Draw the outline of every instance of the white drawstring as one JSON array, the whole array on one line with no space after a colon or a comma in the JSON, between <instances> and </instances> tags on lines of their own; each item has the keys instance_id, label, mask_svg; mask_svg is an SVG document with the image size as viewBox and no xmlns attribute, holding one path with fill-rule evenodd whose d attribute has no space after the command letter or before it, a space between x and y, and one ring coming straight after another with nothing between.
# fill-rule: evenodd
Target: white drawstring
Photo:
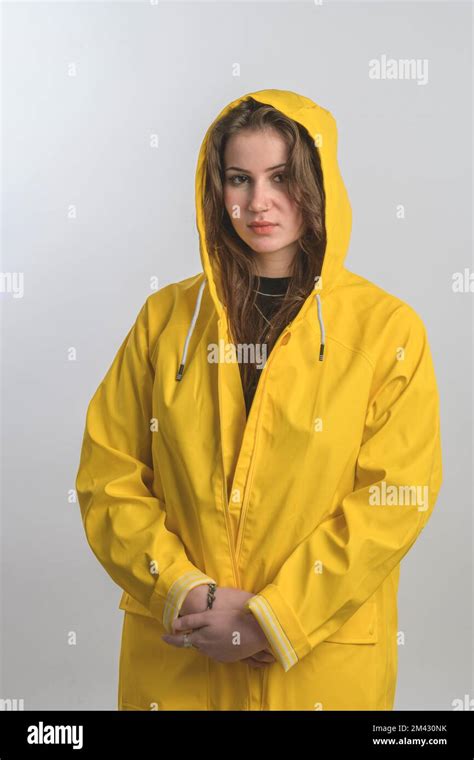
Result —
<instances>
[{"instance_id":1,"label":"white drawstring","mask_svg":"<svg viewBox=\"0 0 474 760\"><path fill-rule=\"evenodd\" d=\"M318 311L318 316L320 327L321 335L321 339L319 359L322 362L324 358L325 342L325 331L323 319L322 314L322 307L319 294L316 294L317 305Z\"/></svg>"},{"instance_id":2,"label":"white drawstring","mask_svg":"<svg viewBox=\"0 0 474 760\"><path fill-rule=\"evenodd\" d=\"M180 381L184 373L184 369L189 342L197 320L200 308L203 290L206 283L206 279L205 277L200 286L192 318L186 337L184 346L180 365L175 380Z\"/></svg>"},{"instance_id":3,"label":"white drawstring","mask_svg":"<svg viewBox=\"0 0 474 760\"><path fill-rule=\"evenodd\" d=\"M193 314L191 322L187 332L181 360L176 377L177 382L181 380L184 373L186 359L188 347L199 313L202 297L203 290L206 284L207 278L204 279L200 286ZM317 308L321 334L321 338L319 358L320 362L324 360L325 341L325 331L322 313L322 307L319 294L316 294Z\"/></svg>"}]
</instances>

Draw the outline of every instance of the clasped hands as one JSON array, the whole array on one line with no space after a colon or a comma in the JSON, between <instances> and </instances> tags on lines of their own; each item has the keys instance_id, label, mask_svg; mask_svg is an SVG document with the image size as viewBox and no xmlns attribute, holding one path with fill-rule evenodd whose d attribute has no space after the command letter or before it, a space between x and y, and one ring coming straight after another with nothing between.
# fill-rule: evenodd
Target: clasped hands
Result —
<instances>
[{"instance_id":1,"label":"clasped hands","mask_svg":"<svg viewBox=\"0 0 474 760\"><path fill-rule=\"evenodd\" d=\"M253 614L243 608L246 601L255 594L229 587L218 587L212 609L207 609L208 584L202 584L192 589L187 595L181 607L180 616L172 622L173 635L165 635L161 638L169 644L180 648L184 646L183 632L192 632L190 640L196 649L206 655L220 662L232 662L240 660L255 668L262 668L275 662L275 658L270 648L267 638ZM237 631L241 637L239 643L235 643L234 638Z\"/></svg>"}]
</instances>

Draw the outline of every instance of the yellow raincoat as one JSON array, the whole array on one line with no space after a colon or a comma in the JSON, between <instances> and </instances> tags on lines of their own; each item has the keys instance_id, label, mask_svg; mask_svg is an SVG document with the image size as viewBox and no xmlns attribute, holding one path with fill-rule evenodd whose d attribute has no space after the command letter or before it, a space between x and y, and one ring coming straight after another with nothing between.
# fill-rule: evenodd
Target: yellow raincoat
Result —
<instances>
[{"instance_id":1,"label":"yellow raincoat","mask_svg":"<svg viewBox=\"0 0 474 760\"><path fill-rule=\"evenodd\" d=\"M118 709L128 710L392 710L397 674L397 592L400 562L420 534L433 509L442 480L439 397L426 330L420 316L406 303L343 266L351 233L351 208L337 163L337 128L332 114L305 97L287 91L265 90L249 94L277 108L309 129L320 150L326 196L327 245L321 280L275 345L261 375L247 420L238 364L222 353L218 362L208 361L211 348L230 342L226 311L219 297L219 277L206 251L202 205L206 136L201 146L196 173L196 210L203 272L154 292L147 299L89 404L76 486L87 539L95 556L123 591L120 608L125 611L120 655ZM177 648L162 641L190 588L209 581L255 593L246 605L265 632L277 661L260 670L241 662L220 663L194 649ZM241 97L222 109L219 117L241 101Z\"/></svg>"}]
</instances>

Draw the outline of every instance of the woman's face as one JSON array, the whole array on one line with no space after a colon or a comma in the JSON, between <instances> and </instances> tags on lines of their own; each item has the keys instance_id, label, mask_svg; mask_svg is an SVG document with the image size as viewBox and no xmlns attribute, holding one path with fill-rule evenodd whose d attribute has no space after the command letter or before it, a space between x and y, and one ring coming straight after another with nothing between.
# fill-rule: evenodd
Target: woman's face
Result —
<instances>
[{"instance_id":1,"label":"woman's face","mask_svg":"<svg viewBox=\"0 0 474 760\"><path fill-rule=\"evenodd\" d=\"M275 130L270 128L264 131L243 130L229 138L224 153L224 203L236 233L256 254L259 274L284 277L298 249L298 240L304 229L301 211L288 195L285 168L287 156L287 147L283 137ZM255 224L262 221L270 223L270 227Z\"/></svg>"}]
</instances>

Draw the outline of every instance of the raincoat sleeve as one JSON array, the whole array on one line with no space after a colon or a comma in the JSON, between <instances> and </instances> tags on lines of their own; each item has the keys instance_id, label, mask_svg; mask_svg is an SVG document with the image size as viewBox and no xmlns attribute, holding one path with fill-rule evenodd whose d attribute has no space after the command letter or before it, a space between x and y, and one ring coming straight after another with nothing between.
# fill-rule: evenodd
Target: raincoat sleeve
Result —
<instances>
[{"instance_id":1,"label":"raincoat sleeve","mask_svg":"<svg viewBox=\"0 0 474 760\"><path fill-rule=\"evenodd\" d=\"M154 370L149 353L148 298L88 406L79 467L76 478L76 489L87 539L94 554L114 581L140 603L172 634L172 622L178 615L187 593L197 585L215 581L197 568L189 559L181 539L166 527L166 506L161 494L153 493L154 478L151 441L155 426L152 417L152 397Z\"/></svg>"},{"instance_id":2,"label":"raincoat sleeve","mask_svg":"<svg viewBox=\"0 0 474 760\"><path fill-rule=\"evenodd\" d=\"M387 319L377 362L373 363L373 378L362 439L356 464L353 490L335 504L325 519L291 551L270 583L246 602L245 607L253 613L264 632L279 663L287 671L315 647L338 630L377 589L412 546L431 515L442 481L442 468L438 390L427 335L421 319L407 304ZM405 498L419 486L416 490L423 498ZM317 562L322 572L314 571Z\"/></svg>"}]
</instances>

